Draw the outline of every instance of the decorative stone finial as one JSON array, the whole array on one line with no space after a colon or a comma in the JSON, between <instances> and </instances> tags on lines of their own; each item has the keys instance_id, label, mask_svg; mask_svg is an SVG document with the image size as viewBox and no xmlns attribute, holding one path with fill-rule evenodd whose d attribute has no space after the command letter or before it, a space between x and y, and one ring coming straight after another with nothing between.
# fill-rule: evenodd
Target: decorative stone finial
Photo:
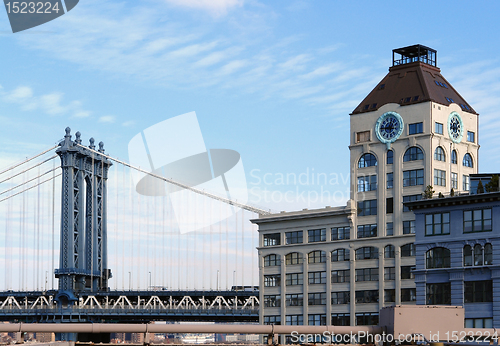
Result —
<instances>
[{"instance_id":1,"label":"decorative stone finial","mask_svg":"<svg viewBox=\"0 0 500 346\"><path fill-rule=\"evenodd\" d=\"M95 142L94 138L90 138L89 141L90 143L89 148L91 149L95 149L95 147L94 142Z\"/></svg>"},{"instance_id":2,"label":"decorative stone finial","mask_svg":"<svg viewBox=\"0 0 500 346\"><path fill-rule=\"evenodd\" d=\"M65 132L66 132L65 136L68 137L66 136L71 136L70 131L71 133L71 131L70 127L66 127Z\"/></svg>"},{"instance_id":3,"label":"decorative stone finial","mask_svg":"<svg viewBox=\"0 0 500 346\"><path fill-rule=\"evenodd\" d=\"M99 145L99 149L98 151L102 153L104 152L104 144L101 140L98 145Z\"/></svg>"},{"instance_id":4,"label":"decorative stone finial","mask_svg":"<svg viewBox=\"0 0 500 346\"><path fill-rule=\"evenodd\" d=\"M82 140L81 139L81 134L79 131L75 133L75 137L76 137L75 141L77 144L81 144Z\"/></svg>"}]
</instances>

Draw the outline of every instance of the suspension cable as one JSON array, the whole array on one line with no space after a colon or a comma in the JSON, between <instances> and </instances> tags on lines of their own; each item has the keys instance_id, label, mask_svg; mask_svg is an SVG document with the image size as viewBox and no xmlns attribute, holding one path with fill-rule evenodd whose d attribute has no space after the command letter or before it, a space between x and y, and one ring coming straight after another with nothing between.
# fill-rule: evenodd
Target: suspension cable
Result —
<instances>
[{"instance_id":1,"label":"suspension cable","mask_svg":"<svg viewBox=\"0 0 500 346\"><path fill-rule=\"evenodd\" d=\"M2 174L17 167L34 159L45 154L46 153L58 147L60 145L58 144L49 149L46 150L34 156L23 161L0 172L0 174Z\"/></svg>"},{"instance_id":2,"label":"suspension cable","mask_svg":"<svg viewBox=\"0 0 500 346\"><path fill-rule=\"evenodd\" d=\"M59 155L54 155L49 158L43 161L42 161L35 165L9 177L1 181L0 180L0 184L24 173L34 168L38 167L43 164L57 157Z\"/></svg>"},{"instance_id":3,"label":"suspension cable","mask_svg":"<svg viewBox=\"0 0 500 346\"><path fill-rule=\"evenodd\" d=\"M34 188L44 183L52 180L62 175L62 173L59 173L59 174L52 177L37 184L23 190L17 193L4 198L0 200L0 203L13 197L25 192Z\"/></svg>"},{"instance_id":4,"label":"suspension cable","mask_svg":"<svg viewBox=\"0 0 500 346\"><path fill-rule=\"evenodd\" d=\"M49 170L37 176L18 185L8 189L1 192L0 191L0 195L2 195L13 190L26 184L40 178L40 177L52 172L60 168L61 167L56 167L56 168Z\"/></svg>"},{"instance_id":5,"label":"suspension cable","mask_svg":"<svg viewBox=\"0 0 500 346\"><path fill-rule=\"evenodd\" d=\"M169 183L183 188L194 192L198 194L204 195L213 199L221 201L229 205L231 205L262 215L270 215L272 212L265 210L245 204L240 203L227 198L221 197L216 195L194 187L178 182L172 179L166 178L132 165L123 161L110 156L90 148L84 146L80 144L76 143L76 145L81 147L87 150L102 156L108 159L116 162L138 171Z\"/></svg>"}]
</instances>

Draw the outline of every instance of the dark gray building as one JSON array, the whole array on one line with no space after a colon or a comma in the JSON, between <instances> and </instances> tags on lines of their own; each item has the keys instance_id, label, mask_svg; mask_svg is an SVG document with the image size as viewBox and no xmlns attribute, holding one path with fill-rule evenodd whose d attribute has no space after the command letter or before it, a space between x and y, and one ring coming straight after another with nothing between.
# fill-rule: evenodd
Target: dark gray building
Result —
<instances>
[{"instance_id":1,"label":"dark gray building","mask_svg":"<svg viewBox=\"0 0 500 346\"><path fill-rule=\"evenodd\" d=\"M415 229L416 267L414 271L417 297L417 304L465 306L465 328L500 328L500 251L500 192L487 193L443 198L436 198L406 203L415 213Z\"/></svg>"}]
</instances>

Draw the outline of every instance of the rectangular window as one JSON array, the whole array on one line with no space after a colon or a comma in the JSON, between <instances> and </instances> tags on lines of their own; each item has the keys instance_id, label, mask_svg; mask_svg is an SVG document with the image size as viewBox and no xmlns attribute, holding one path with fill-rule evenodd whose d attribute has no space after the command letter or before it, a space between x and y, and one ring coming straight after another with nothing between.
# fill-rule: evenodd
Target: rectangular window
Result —
<instances>
[{"instance_id":1,"label":"rectangular window","mask_svg":"<svg viewBox=\"0 0 500 346\"><path fill-rule=\"evenodd\" d=\"M466 318L465 321L465 328L493 328L493 319L491 318Z\"/></svg>"},{"instance_id":2,"label":"rectangular window","mask_svg":"<svg viewBox=\"0 0 500 346\"><path fill-rule=\"evenodd\" d=\"M446 186L446 171L441 170L437 169L434 169L434 185L439 186Z\"/></svg>"},{"instance_id":3,"label":"rectangular window","mask_svg":"<svg viewBox=\"0 0 500 346\"><path fill-rule=\"evenodd\" d=\"M326 229L318 229L314 230L308 230L308 241L309 243L326 241Z\"/></svg>"},{"instance_id":4,"label":"rectangular window","mask_svg":"<svg viewBox=\"0 0 500 346\"><path fill-rule=\"evenodd\" d=\"M303 294L286 294L286 306L303 306Z\"/></svg>"},{"instance_id":5,"label":"rectangular window","mask_svg":"<svg viewBox=\"0 0 500 346\"><path fill-rule=\"evenodd\" d=\"M392 189L393 187L393 173L391 172L392 173L387 173L387 189Z\"/></svg>"},{"instance_id":6,"label":"rectangular window","mask_svg":"<svg viewBox=\"0 0 500 346\"><path fill-rule=\"evenodd\" d=\"M377 313L356 313L356 325L378 325L379 323L379 314Z\"/></svg>"},{"instance_id":7,"label":"rectangular window","mask_svg":"<svg viewBox=\"0 0 500 346\"><path fill-rule=\"evenodd\" d=\"M393 302L395 302L395 289L385 289L384 292L384 302L388 303Z\"/></svg>"},{"instance_id":8,"label":"rectangular window","mask_svg":"<svg viewBox=\"0 0 500 346\"><path fill-rule=\"evenodd\" d=\"M367 200L363 201L359 201L358 204L358 216L377 215L377 200Z\"/></svg>"},{"instance_id":9,"label":"rectangular window","mask_svg":"<svg viewBox=\"0 0 500 346\"><path fill-rule=\"evenodd\" d=\"M264 234L263 237L263 245L264 247L269 246L275 246L280 245L280 233L273 233L271 234Z\"/></svg>"},{"instance_id":10,"label":"rectangular window","mask_svg":"<svg viewBox=\"0 0 500 346\"><path fill-rule=\"evenodd\" d=\"M377 177L376 175L372 175L370 176L362 176L358 177L358 192L362 192L373 191L377 189Z\"/></svg>"},{"instance_id":11,"label":"rectangular window","mask_svg":"<svg viewBox=\"0 0 500 346\"><path fill-rule=\"evenodd\" d=\"M331 324L335 326L349 326L350 324L350 314L332 314L331 317Z\"/></svg>"},{"instance_id":12,"label":"rectangular window","mask_svg":"<svg viewBox=\"0 0 500 346\"><path fill-rule=\"evenodd\" d=\"M441 123L435 122L435 133L440 134L442 135L443 133L443 124Z\"/></svg>"},{"instance_id":13,"label":"rectangular window","mask_svg":"<svg viewBox=\"0 0 500 346\"><path fill-rule=\"evenodd\" d=\"M411 186L423 185L424 183L424 170L422 169L419 169L415 170L403 171L403 185L404 187Z\"/></svg>"},{"instance_id":14,"label":"rectangular window","mask_svg":"<svg viewBox=\"0 0 500 346\"><path fill-rule=\"evenodd\" d=\"M385 267L384 270L384 280L387 281L391 281L395 280L395 267Z\"/></svg>"},{"instance_id":15,"label":"rectangular window","mask_svg":"<svg viewBox=\"0 0 500 346\"><path fill-rule=\"evenodd\" d=\"M401 266L401 279L414 279L414 275L412 272L412 270L413 266Z\"/></svg>"},{"instance_id":16,"label":"rectangular window","mask_svg":"<svg viewBox=\"0 0 500 346\"><path fill-rule=\"evenodd\" d=\"M326 325L326 315L324 314L309 314L308 317L308 325L311 326L315 326Z\"/></svg>"},{"instance_id":17,"label":"rectangular window","mask_svg":"<svg viewBox=\"0 0 500 346\"><path fill-rule=\"evenodd\" d=\"M267 325L280 325L281 323L281 317L280 315L277 315L273 316L264 316L264 324Z\"/></svg>"},{"instance_id":18,"label":"rectangular window","mask_svg":"<svg viewBox=\"0 0 500 346\"><path fill-rule=\"evenodd\" d=\"M392 222L388 222L387 224L386 222L386 236L392 236L394 235L393 230L393 224Z\"/></svg>"},{"instance_id":19,"label":"rectangular window","mask_svg":"<svg viewBox=\"0 0 500 346\"><path fill-rule=\"evenodd\" d=\"M264 306L267 307L280 307L281 303L281 296L279 295L264 295Z\"/></svg>"},{"instance_id":20,"label":"rectangular window","mask_svg":"<svg viewBox=\"0 0 500 346\"><path fill-rule=\"evenodd\" d=\"M442 283L426 284L426 305L451 305L451 285L448 281L448 283Z\"/></svg>"},{"instance_id":21,"label":"rectangular window","mask_svg":"<svg viewBox=\"0 0 500 346\"><path fill-rule=\"evenodd\" d=\"M303 315L301 314L299 315L287 315L285 316L286 320L286 325L303 325Z\"/></svg>"},{"instance_id":22,"label":"rectangular window","mask_svg":"<svg viewBox=\"0 0 500 346\"><path fill-rule=\"evenodd\" d=\"M331 272L331 283L349 283L350 281L350 270L337 270Z\"/></svg>"},{"instance_id":23,"label":"rectangular window","mask_svg":"<svg viewBox=\"0 0 500 346\"><path fill-rule=\"evenodd\" d=\"M493 297L492 280L487 280L483 281L468 281L464 282L464 303L476 303L489 302L493 302Z\"/></svg>"},{"instance_id":24,"label":"rectangular window","mask_svg":"<svg viewBox=\"0 0 500 346\"><path fill-rule=\"evenodd\" d=\"M308 283L311 284L326 284L326 271L322 271L318 272L308 272Z\"/></svg>"},{"instance_id":25,"label":"rectangular window","mask_svg":"<svg viewBox=\"0 0 500 346\"><path fill-rule=\"evenodd\" d=\"M265 275L264 278L264 286L267 287L275 287L280 286L281 279L280 274L276 274L274 275Z\"/></svg>"},{"instance_id":26,"label":"rectangular window","mask_svg":"<svg viewBox=\"0 0 500 346\"><path fill-rule=\"evenodd\" d=\"M331 229L331 240L339 240L350 239L350 227L337 227Z\"/></svg>"},{"instance_id":27,"label":"rectangular window","mask_svg":"<svg viewBox=\"0 0 500 346\"><path fill-rule=\"evenodd\" d=\"M424 123L421 122L417 123L409 124L408 131L409 131L408 134L411 135L416 134L423 133L423 124Z\"/></svg>"},{"instance_id":28,"label":"rectangular window","mask_svg":"<svg viewBox=\"0 0 500 346\"><path fill-rule=\"evenodd\" d=\"M308 305L326 305L326 293L309 293L308 296Z\"/></svg>"},{"instance_id":29,"label":"rectangular window","mask_svg":"<svg viewBox=\"0 0 500 346\"><path fill-rule=\"evenodd\" d=\"M378 268L364 268L362 269L356 269L355 272L355 280L356 282L367 281L379 281Z\"/></svg>"},{"instance_id":30,"label":"rectangular window","mask_svg":"<svg viewBox=\"0 0 500 346\"><path fill-rule=\"evenodd\" d=\"M403 234L415 234L415 221L413 220L409 221L403 221Z\"/></svg>"},{"instance_id":31,"label":"rectangular window","mask_svg":"<svg viewBox=\"0 0 500 346\"><path fill-rule=\"evenodd\" d=\"M403 203L405 202L407 202L418 201L422 199L422 195L420 194L416 195L403 196ZM410 212L410 209L406 206L403 204L403 212Z\"/></svg>"},{"instance_id":32,"label":"rectangular window","mask_svg":"<svg viewBox=\"0 0 500 346\"><path fill-rule=\"evenodd\" d=\"M458 188L458 175L459 174L451 172L451 188L453 188L455 190L459 189Z\"/></svg>"},{"instance_id":33,"label":"rectangular window","mask_svg":"<svg viewBox=\"0 0 500 346\"><path fill-rule=\"evenodd\" d=\"M286 274L286 286L301 285L303 284L303 273L289 273L291 274Z\"/></svg>"},{"instance_id":34,"label":"rectangular window","mask_svg":"<svg viewBox=\"0 0 500 346\"><path fill-rule=\"evenodd\" d=\"M431 235L435 235L450 234L450 217L449 213L437 213L433 214L425 214L425 235L427 236Z\"/></svg>"},{"instance_id":35,"label":"rectangular window","mask_svg":"<svg viewBox=\"0 0 500 346\"><path fill-rule=\"evenodd\" d=\"M492 209L478 209L476 210L472 210L464 211L464 233L491 231L492 229Z\"/></svg>"},{"instance_id":36,"label":"rectangular window","mask_svg":"<svg viewBox=\"0 0 500 346\"><path fill-rule=\"evenodd\" d=\"M475 133L471 131L467 131L467 141L470 142L474 143L475 141Z\"/></svg>"},{"instance_id":37,"label":"rectangular window","mask_svg":"<svg viewBox=\"0 0 500 346\"><path fill-rule=\"evenodd\" d=\"M405 288L401 289L401 301L404 302L416 302L416 288Z\"/></svg>"},{"instance_id":38,"label":"rectangular window","mask_svg":"<svg viewBox=\"0 0 500 346\"><path fill-rule=\"evenodd\" d=\"M463 191L469 191L470 189L470 177L467 175L463 175Z\"/></svg>"},{"instance_id":39,"label":"rectangular window","mask_svg":"<svg viewBox=\"0 0 500 346\"><path fill-rule=\"evenodd\" d=\"M364 131L362 132L357 132L356 137L356 142L358 143L362 142L366 142L370 141L370 131Z\"/></svg>"},{"instance_id":40,"label":"rectangular window","mask_svg":"<svg viewBox=\"0 0 500 346\"><path fill-rule=\"evenodd\" d=\"M386 214L392 214L393 212L393 198L391 197L392 198L387 198L386 201Z\"/></svg>"},{"instance_id":41,"label":"rectangular window","mask_svg":"<svg viewBox=\"0 0 500 346\"><path fill-rule=\"evenodd\" d=\"M361 225L357 227L357 236L358 240L360 238L377 237L377 226L376 224L372 224L370 225Z\"/></svg>"},{"instance_id":42,"label":"rectangular window","mask_svg":"<svg viewBox=\"0 0 500 346\"><path fill-rule=\"evenodd\" d=\"M356 303L374 303L378 302L379 298L379 291L377 290L363 290L361 291L356 291L355 293Z\"/></svg>"},{"instance_id":43,"label":"rectangular window","mask_svg":"<svg viewBox=\"0 0 500 346\"><path fill-rule=\"evenodd\" d=\"M342 292L332 292L331 295L331 303L332 305L349 304L350 302L350 292L348 291L344 291Z\"/></svg>"},{"instance_id":44,"label":"rectangular window","mask_svg":"<svg viewBox=\"0 0 500 346\"><path fill-rule=\"evenodd\" d=\"M285 235L285 242L287 245L290 244L298 244L303 243L303 231L294 231L292 232L286 232Z\"/></svg>"}]
</instances>

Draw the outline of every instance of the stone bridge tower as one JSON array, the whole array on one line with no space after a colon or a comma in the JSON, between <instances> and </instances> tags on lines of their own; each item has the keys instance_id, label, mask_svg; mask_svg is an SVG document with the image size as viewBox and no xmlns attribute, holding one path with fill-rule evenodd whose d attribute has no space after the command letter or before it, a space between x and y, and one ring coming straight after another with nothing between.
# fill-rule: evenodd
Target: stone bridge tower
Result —
<instances>
[{"instance_id":1,"label":"stone bridge tower","mask_svg":"<svg viewBox=\"0 0 500 346\"><path fill-rule=\"evenodd\" d=\"M104 153L103 143L99 142L99 148L96 153L93 137L88 148L81 144L80 132L76 132L76 139L72 141L69 126L64 138L56 152L61 158L62 178L62 194L60 266L54 273L59 280L59 291L56 297L58 303L65 305L78 299L79 292L94 292L107 290L111 272L107 265L107 218L106 214L108 169L113 164L100 153Z\"/></svg>"}]
</instances>

